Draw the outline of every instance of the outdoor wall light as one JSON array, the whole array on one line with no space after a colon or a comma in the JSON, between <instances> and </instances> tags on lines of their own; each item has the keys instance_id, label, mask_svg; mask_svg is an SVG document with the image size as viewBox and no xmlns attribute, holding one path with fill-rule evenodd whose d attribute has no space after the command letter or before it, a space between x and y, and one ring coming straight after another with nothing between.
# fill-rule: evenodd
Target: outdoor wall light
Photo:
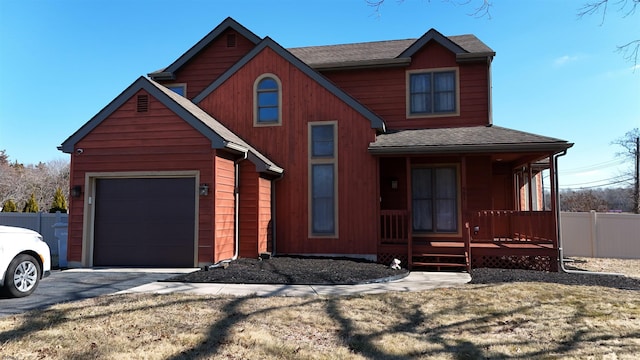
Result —
<instances>
[{"instance_id":1,"label":"outdoor wall light","mask_svg":"<svg viewBox=\"0 0 640 360\"><path fill-rule=\"evenodd\" d=\"M71 188L70 195L73 197L80 197L82 192L82 188L80 185L76 185Z\"/></svg>"},{"instance_id":2,"label":"outdoor wall light","mask_svg":"<svg viewBox=\"0 0 640 360\"><path fill-rule=\"evenodd\" d=\"M396 179L392 179L391 182L391 189L395 189L394 190L398 189L398 180Z\"/></svg>"},{"instance_id":3,"label":"outdoor wall light","mask_svg":"<svg viewBox=\"0 0 640 360\"><path fill-rule=\"evenodd\" d=\"M200 196L204 196L208 195L209 186L206 184L201 184L199 188L199 194Z\"/></svg>"}]
</instances>

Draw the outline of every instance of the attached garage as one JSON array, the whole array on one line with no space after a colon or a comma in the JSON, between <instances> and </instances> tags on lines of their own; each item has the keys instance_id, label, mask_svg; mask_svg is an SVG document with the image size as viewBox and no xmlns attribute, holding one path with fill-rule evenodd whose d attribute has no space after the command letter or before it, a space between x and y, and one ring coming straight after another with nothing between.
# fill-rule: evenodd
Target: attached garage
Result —
<instances>
[{"instance_id":1,"label":"attached garage","mask_svg":"<svg viewBox=\"0 0 640 360\"><path fill-rule=\"evenodd\" d=\"M71 155L70 183L74 195L69 198L69 232L67 258L71 267L109 266L162 267L200 267L232 258L240 252L239 237L243 238L243 249L255 255L266 250L267 227L270 222L271 194L262 188L262 197L252 202L245 201L242 210L255 215L243 223L245 236L237 225L239 218L237 189L241 187L247 193L246 200L251 199L260 184L270 190L271 180L282 175L282 169L190 101L157 83L141 77L63 143L59 149ZM239 165L245 162L243 175L237 177ZM246 177L249 186L240 186ZM261 207L260 211L250 207Z\"/></svg>"},{"instance_id":2,"label":"attached garage","mask_svg":"<svg viewBox=\"0 0 640 360\"><path fill-rule=\"evenodd\" d=\"M93 262L94 266L134 266L157 267L190 267L194 265L194 245L196 221L196 185L195 178L109 178L95 180L95 213Z\"/></svg>"}]
</instances>

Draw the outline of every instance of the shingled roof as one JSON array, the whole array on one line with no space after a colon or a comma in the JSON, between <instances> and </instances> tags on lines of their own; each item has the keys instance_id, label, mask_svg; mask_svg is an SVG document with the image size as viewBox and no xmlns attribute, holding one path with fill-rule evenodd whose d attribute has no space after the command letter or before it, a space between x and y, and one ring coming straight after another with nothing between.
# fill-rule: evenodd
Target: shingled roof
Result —
<instances>
[{"instance_id":1,"label":"shingled roof","mask_svg":"<svg viewBox=\"0 0 640 360\"><path fill-rule=\"evenodd\" d=\"M422 37L417 39L393 40L347 44L291 48L287 50L310 66L317 69L339 67L371 65L398 64L408 63L410 59L407 52L413 46L421 47L425 43L431 40L445 43L455 50L456 54L462 57L491 57L495 55L494 51L472 34L446 37L432 29Z\"/></svg>"},{"instance_id":2,"label":"shingled roof","mask_svg":"<svg viewBox=\"0 0 640 360\"><path fill-rule=\"evenodd\" d=\"M569 148L574 145L563 140L496 126L477 126L469 127L405 130L390 131L384 134L378 135L375 142L370 143L369 148L370 153L377 154L437 153L502 152L513 152L536 151L552 152L556 153Z\"/></svg>"}]
</instances>

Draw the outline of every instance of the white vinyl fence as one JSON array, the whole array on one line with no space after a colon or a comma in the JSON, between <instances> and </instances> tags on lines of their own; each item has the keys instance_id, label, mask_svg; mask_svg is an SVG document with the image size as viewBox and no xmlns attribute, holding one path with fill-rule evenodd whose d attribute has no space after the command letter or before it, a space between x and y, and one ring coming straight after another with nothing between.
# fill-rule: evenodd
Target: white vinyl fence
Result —
<instances>
[{"instance_id":1,"label":"white vinyl fence","mask_svg":"<svg viewBox=\"0 0 640 360\"><path fill-rule=\"evenodd\" d=\"M68 214L56 213L28 213L0 212L0 225L6 225L20 227L30 229L36 231L41 234L51 249L52 263L53 267L58 267L59 263L59 250L58 238L56 235L56 227L58 230L58 236L62 233L66 239L68 218ZM66 266L66 253L63 257ZM63 248L66 250L66 240Z\"/></svg>"},{"instance_id":2,"label":"white vinyl fence","mask_svg":"<svg viewBox=\"0 0 640 360\"><path fill-rule=\"evenodd\" d=\"M580 257L611 258L625 258L640 259L640 215L636 214L602 213L593 211L580 213L568 212L562 212L560 218L562 242L565 257L575 256Z\"/></svg>"}]
</instances>

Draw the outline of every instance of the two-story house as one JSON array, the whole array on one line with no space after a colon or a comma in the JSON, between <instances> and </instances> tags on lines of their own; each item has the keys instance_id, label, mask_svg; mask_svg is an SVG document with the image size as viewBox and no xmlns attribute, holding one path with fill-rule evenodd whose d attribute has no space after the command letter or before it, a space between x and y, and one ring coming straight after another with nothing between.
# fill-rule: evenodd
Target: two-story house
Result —
<instances>
[{"instance_id":1,"label":"two-story house","mask_svg":"<svg viewBox=\"0 0 640 360\"><path fill-rule=\"evenodd\" d=\"M556 188L556 161L572 144L565 141L492 125L491 62L496 53L473 35L445 36L433 29L416 39L285 49L269 37L261 38L229 17L165 69L142 76L59 146L63 152L71 154L71 187L68 258L72 266L201 266L239 257L256 257L261 253L362 257L386 263L397 257L407 266L440 269L491 266L556 270L558 262ZM543 205L541 171L549 169L552 202Z\"/></svg>"}]
</instances>

